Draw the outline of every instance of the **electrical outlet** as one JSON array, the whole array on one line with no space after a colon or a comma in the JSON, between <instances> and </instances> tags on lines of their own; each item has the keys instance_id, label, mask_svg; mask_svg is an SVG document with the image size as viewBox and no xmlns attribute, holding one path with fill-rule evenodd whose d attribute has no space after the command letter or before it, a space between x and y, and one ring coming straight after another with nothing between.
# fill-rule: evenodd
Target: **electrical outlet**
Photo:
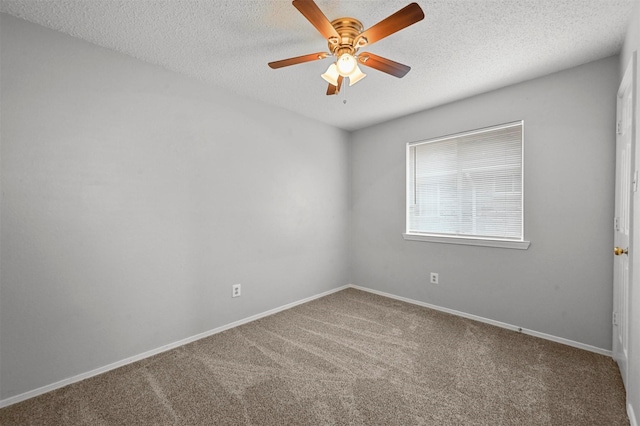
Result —
<instances>
[{"instance_id":1,"label":"electrical outlet","mask_svg":"<svg viewBox=\"0 0 640 426\"><path fill-rule=\"evenodd\" d=\"M232 296L233 298L242 296L241 295L241 284L236 284L232 286Z\"/></svg>"},{"instance_id":2,"label":"electrical outlet","mask_svg":"<svg viewBox=\"0 0 640 426\"><path fill-rule=\"evenodd\" d=\"M430 282L433 284L439 284L439 277L438 273L432 272L431 271L430 278Z\"/></svg>"}]
</instances>

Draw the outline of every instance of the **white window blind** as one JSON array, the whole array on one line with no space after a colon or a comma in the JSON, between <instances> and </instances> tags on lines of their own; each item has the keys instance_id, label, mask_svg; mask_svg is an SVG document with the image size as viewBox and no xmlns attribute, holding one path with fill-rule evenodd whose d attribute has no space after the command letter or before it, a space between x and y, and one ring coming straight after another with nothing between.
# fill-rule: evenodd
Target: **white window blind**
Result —
<instances>
[{"instance_id":1,"label":"white window blind","mask_svg":"<svg viewBox=\"0 0 640 426\"><path fill-rule=\"evenodd\" d=\"M407 234L422 234L457 237L466 237L523 241L523 121L444 137L427 141L408 144L407 191Z\"/></svg>"}]
</instances>

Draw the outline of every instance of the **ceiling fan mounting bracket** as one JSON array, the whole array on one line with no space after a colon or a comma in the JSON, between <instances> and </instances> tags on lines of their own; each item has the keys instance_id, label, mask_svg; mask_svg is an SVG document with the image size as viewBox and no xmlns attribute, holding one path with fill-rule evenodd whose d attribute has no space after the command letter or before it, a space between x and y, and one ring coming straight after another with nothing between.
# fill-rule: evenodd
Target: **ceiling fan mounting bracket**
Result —
<instances>
[{"instance_id":1,"label":"ceiling fan mounting bracket","mask_svg":"<svg viewBox=\"0 0 640 426\"><path fill-rule=\"evenodd\" d=\"M328 46L333 55L338 56L342 54L347 53L354 55L359 48L366 44L366 39L360 38L358 42L356 40L364 30L362 23L356 19L349 17L344 17L333 20L331 24L339 35L339 39L333 37L328 40ZM364 43L359 41L364 39Z\"/></svg>"}]
</instances>

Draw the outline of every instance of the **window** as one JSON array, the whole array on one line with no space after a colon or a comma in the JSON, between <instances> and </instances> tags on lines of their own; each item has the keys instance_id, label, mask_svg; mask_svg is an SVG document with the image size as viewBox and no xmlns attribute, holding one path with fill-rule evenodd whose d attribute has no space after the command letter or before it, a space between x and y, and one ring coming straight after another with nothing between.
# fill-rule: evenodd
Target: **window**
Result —
<instances>
[{"instance_id":1,"label":"window","mask_svg":"<svg viewBox=\"0 0 640 426\"><path fill-rule=\"evenodd\" d=\"M526 249L530 244L524 240L523 223L523 121L407 144L407 217L405 239L451 243Z\"/></svg>"}]
</instances>

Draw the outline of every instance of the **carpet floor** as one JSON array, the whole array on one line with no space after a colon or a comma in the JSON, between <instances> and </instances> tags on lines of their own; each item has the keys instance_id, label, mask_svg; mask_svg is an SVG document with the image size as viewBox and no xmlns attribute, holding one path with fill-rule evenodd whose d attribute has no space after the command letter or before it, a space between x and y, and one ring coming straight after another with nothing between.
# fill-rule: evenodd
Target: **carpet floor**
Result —
<instances>
[{"instance_id":1,"label":"carpet floor","mask_svg":"<svg viewBox=\"0 0 640 426\"><path fill-rule=\"evenodd\" d=\"M581 425L628 425L623 385L616 365L611 358L354 289L348 289L65 387L0 410L0 425L13 425Z\"/></svg>"}]
</instances>

